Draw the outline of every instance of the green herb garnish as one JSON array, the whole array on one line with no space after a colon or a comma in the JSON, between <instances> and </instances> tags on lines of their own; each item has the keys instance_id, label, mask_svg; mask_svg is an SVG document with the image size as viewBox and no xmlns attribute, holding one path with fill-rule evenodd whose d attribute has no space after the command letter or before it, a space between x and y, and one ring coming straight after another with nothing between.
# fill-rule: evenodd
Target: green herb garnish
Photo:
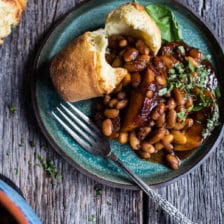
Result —
<instances>
[{"instance_id":1,"label":"green herb garnish","mask_svg":"<svg viewBox=\"0 0 224 224\"><path fill-rule=\"evenodd\" d=\"M192 61L189 60L188 63L188 67L190 71L191 72L195 72L195 68L192 62Z\"/></svg>"},{"instance_id":2,"label":"green herb garnish","mask_svg":"<svg viewBox=\"0 0 224 224\"><path fill-rule=\"evenodd\" d=\"M169 74L174 75L175 74L175 70L176 69L172 68L170 69L169 70Z\"/></svg>"},{"instance_id":3,"label":"green herb garnish","mask_svg":"<svg viewBox=\"0 0 224 224\"><path fill-rule=\"evenodd\" d=\"M46 172L48 176L49 176L53 179L54 179L58 180L62 178L62 177L58 172L54 163L52 160L48 161L45 161L39 154L35 153L34 155L36 159L39 159L37 160L41 163L40 164Z\"/></svg>"},{"instance_id":4,"label":"green herb garnish","mask_svg":"<svg viewBox=\"0 0 224 224\"><path fill-rule=\"evenodd\" d=\"M163 88L159 90L158 95L161 96L165 95L165 94L169 93L168 89L167 88Z\"/></svg>"},{"instance_id":5,"label":"green herb garnish","mask_svg":"<svg viewBox=\"0 0 224 224\"><path fill-rule=\"evenodd\" d=\"M16 109L14 105L13 104L9 104L8 107L9 111L14 114L16 111Z\"/></svg>"},{"instance_id":6,"label":"green herb garnish","mask_svg":"<svg viewBox=\"0 0 224 224\"><path fill-rule=\"evenodd\" d=\"M102 185L98 184L97 183L94 187L95 192L96 190L96 195L98 196L102 195Z\"/></svg>"},{"instance_id":7,"label":"green herb garnish","mask_svg":"<svg viewBox=\"0 0 224 224\"><path fill-rule=\"evenodd\" d=\"M185 121L187 117L187 111L185 110L183 111L182 111L178 113L177 114L178 119L179 118L181 122L185 122Z\"/></svg>"},{"instance_id":8,"label":"green herb garnish","mask_svg":"<svg viewBox=\"0 0 224 224\"><path fill-rule=\"evenodd\" d=\"M92 222L96 222L97 218L96 220L96 215L91 215L88 220L88 221Z\"/></svg>"},{"instance_id":9,"label":"green herb garnish","mask_svg":"<svg viewBox=\"0 0 224 224\"><path fill-rule=\"evenodd\" d=\"M183 64L179 63L176 63L174 66L175 68L178 73L179 74L180 74L184 73L185 69Z\"/></svg>"},{"instance_id":10,"label":"green herb garnish","mask_svg":"<svg viewBox=\"0 0 224 224\"><path fill-rule=\"evenodd\" d=\"M185 54L185 48L182 46L178 46L178 50L183 54Z\"/></svg>"},{"instance_id":11,"label":"green herb garnish","mask_svg":"<svg viewBox=\"0 0 224 224\"><path fill-rule=\"evenodd\" d=\"M202 60L211 60L211 55L209 54L205 55L203 55L202 58Z\"/></svg>"},{"instance_id":12,"label":"green herb garnish","mask_svg":"<svg viewBox=\"0 0 224 224\"><path fill-rule=\"evenodd\" d=\"M213 106L214 107L213 109L213 113L211 118L207 119L207 124L205 129L203 129L202 134L202 136L204 139L208 137L211 133L214 128L218 125L219 125L219 108L217 104L215 102Z\"/></svg>"},{"instance_id":13,"label":"green herb garnish","mask_svg":"<svg viewBox=\"0 0 224 224\"><path fill-rule=\"evenodd\" d=\"M34 140L30 140L29 143L32 148L33 148L37 145L36 144Z\"/></svg>"},{"instance_id":14,"label":"green herb garnish","mask_svg":"<svg viewBox=\"0 0 224 224\"><path fill-rule=\"evenodd\" d=\"M19 169L17 168L15 168L15 174L18 175L19 171Z\"/></svg>"}]
</instances>

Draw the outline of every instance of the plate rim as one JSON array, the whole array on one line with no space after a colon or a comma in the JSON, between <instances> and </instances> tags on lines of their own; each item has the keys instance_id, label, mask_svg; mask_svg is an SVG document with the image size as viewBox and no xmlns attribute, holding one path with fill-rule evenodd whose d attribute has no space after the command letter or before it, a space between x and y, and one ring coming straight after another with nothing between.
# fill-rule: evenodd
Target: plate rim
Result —
<instances>
[{"instance_id":1,"label":"plate rim","mask_svg":"<svg viewBox=\"0 0 224 224\"><path fill-rule=\"evenodd\" d=\"M87 4L91 3L91 1L86 1L88 2L84 2L78 6L75 6L64 15L59 17L57 21L51 25L50 29L47 31L45 36L40 44L32 66L30 78L31 96L31 102L35 116L36 120L41 131L48 142L55 151L67 162L73 167L79 171L83 174L100 183L112 187L122 189L135 190L139 190L139 187L133 183L120 183L111 181L98 176L79 165L79 164L70 158L53 139L47 130L41 118L36 96L36 84L38 76L37 70L42 50L51 36L55 31L56 28L65 20L78 9ZM183 172L167 181L163 181L159 183L155 184L147 184L153 188L158 188L166 186L182 178L186 175L193 171L197 168L207 159L217 146L220 142L224 133L224 126L222 122L218 136L211 148L207 149L205 154L200 155L194 162L192 166L188 168L186 168ZM172 4L176 7L181 7L193 16L198 22L201 28L203 28L203 33L208 33L214 41L213 43L215 47L219 50L220 56L224 58L224 52L222 49L220 41L217 36L216 32L212 31L211 27L198 15L188 6L177 0L172 0ZM171 1L167 0L167 3L171 3Z\"/></svg>"}]
</instances>

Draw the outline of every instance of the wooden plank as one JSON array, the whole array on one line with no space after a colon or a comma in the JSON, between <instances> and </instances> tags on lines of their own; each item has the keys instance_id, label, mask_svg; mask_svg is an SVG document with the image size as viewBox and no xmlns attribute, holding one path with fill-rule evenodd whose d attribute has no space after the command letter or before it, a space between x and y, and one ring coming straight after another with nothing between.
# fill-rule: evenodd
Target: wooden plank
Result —
<instances>
[{"instance_id":1,"label":"wooden plank","mask_svg":"<svg viewBox=\"0 0 224 224\"><path fill-rule=\"evenodd\" d=\"M0 172L15 182L21 189L25 197L45 224L54 224L93 223L96 216L96 223L142 224L142 196L141 192L115 189L102 185L102 194L97 196L97 192L94 188L96 182L89 178L81 174L60 157L46 142L39 129L35 120L31 106L29 88L29 83L30 69L32 65L35 54L41 41L55 21L73 7L85 2L72 0L68 1L56 0L52 1L38 0L29 0L26 11L21 23L18 28L14 29L12 35L6 39L4 44L0 50L0 57L1 61L0 72L0 122L1 120L0 133L1 138L0 145ZM45 160L53 160L59 173L63 174L62 180L58 181L52 186L51 179L47 178L43 168L37 165L40 162L35 158L34 153L38 154ZM13 104L17 110L14 114L8 110L8 104ZM40 148L44 145L48 147L47 152ZM35 145L30 143L30 141L35 142ZM93 221L88 221L91 216Z\"/></svg>"},{"instance_id":2,"label":"wooden plank","mask_svg":"<svg viewBox=\"0 0 224 224\"><path fill-rule=\"evenodd\" d=\"M224 210L223 206L224 196L224 190L223 188L224 180L223 176L224 168L223 158L224 154L224 138L219 146L214 151L210 157L198 168L194 171L175 183L160 189L158 191L161 195L172 203L192 220L199 223L211 224L215 223L219 224L224 223ZM211 27L218 36L223 46L224 46L224 39L223 35L224 27L224 13L223 15L224 7L224 2L220 0L211 1L207 0L183 0L185 1L178 0L188 6L205 20ZM176 223L162 212L153 202L149 201L148 207L149 207L148 223L151 224Z\"/></svg>"}]
</instances>

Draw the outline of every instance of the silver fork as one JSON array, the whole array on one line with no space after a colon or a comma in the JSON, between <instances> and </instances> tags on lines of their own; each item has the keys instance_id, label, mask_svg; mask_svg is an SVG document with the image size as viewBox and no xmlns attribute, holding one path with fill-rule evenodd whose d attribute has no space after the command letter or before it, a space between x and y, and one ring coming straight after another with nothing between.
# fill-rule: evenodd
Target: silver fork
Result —
<instances>
[{"instance_id":1,"label":"silver fork","mask_svg":"<svg viewBox=\"0 0 224 224\"><path fill-rule=\"evenodd\" d=\"M104 136L95 124L84 114L73 105L70 103L66 102L63 104L61 103L56 109L57 112L51 112L54 117L68 133L78 143L86 150L91 153L95 155L104 157L110 159L119 165L146 194L156 203L168 214L175 219L177 223L184 224L195 224L184 215L175 207L171 203L164 199L157 193L151 188L140 178L127 167L123 163L112 151L108 140Z\"/></svg>"}]
</instances>

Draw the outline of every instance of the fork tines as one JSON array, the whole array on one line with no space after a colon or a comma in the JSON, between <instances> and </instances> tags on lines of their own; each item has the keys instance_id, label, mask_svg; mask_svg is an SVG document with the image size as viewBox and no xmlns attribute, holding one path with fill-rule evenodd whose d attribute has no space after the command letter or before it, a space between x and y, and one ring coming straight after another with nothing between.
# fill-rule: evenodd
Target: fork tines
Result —
<instances>
[{"instance_id":1,"label":"fork tines","mask_svg":"<svg viewBox=\"0 0 224 224\"><path fill-rule=\"evenodd\" d=\"M52 114L55 118L64 128L81 146L87 149L92 146L92 145L98 137L97 134L100 134L100 132L96 125L83 113L75 107L75 106L68 102L63 103L65 104L61 103L60 104L56 109L57 112L52 112Z\"/></svg>"}]
</instances>

